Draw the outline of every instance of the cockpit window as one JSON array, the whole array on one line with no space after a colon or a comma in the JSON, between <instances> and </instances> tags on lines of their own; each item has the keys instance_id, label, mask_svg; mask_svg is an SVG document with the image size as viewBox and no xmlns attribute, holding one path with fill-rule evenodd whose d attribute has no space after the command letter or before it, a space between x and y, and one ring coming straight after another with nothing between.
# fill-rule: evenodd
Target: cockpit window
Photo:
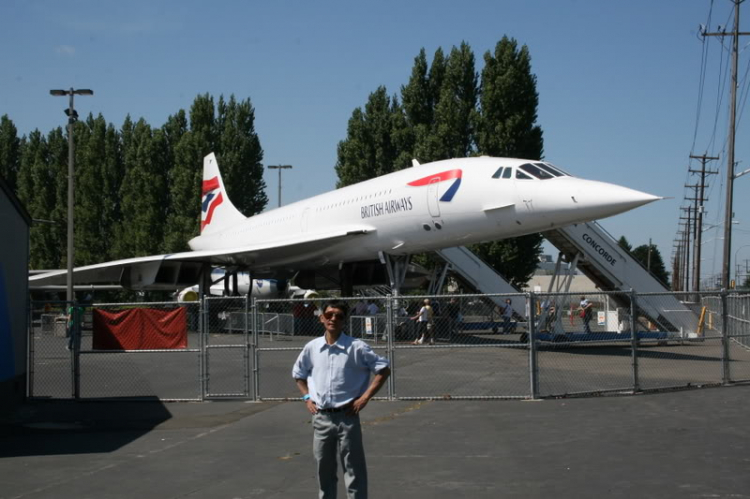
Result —
<instances>
[{"instance_id":1,"label":"cockpit window","mask_svg":"<svg viewBox=\"0 0 750 499\"><path fill-rule=\"evenodd\" d=\"M562 173L546 164L542 163L534 163L534 165L543 170L551 174L556 177L560 177L565 175Z\"/></svg>"},{"instance_id":2,"label":"cockpit window","mask_svg":"<svg viewBox=\"0 0 750 499\"><path fill-rule=\"evenodd\" d=\"M549 163L544 163L547 167L559 172L562 173L563 176L573 176L561 168L555 165L553 165Z\"/></svg>"},{"instance_id":3,"label":"cockpit window","mask_svg":"<svg viewBox=\"0 0 750 499\"><path fill-rule=\"evenodd\" d=\"M532 178L531 176L527 175L519 169L517 170L516 171L516 179L529 180L533 179Z\"/></svg>"},{"instance_id":4,"label":"cockpit window","mask_svg":"<svg viewBox=\"0 0 750 499\"><path fill-rule=\"evenodd\" d=\"M492 178L497 179L501 178L504 179L508 179L512 178L512 171L513 171L512 167L508 166L506 167L499 167L497 171L493 174Z\"/></svg>"},{"instance_id":5,"label":"cockpit window","mask_svg":"<svg viewBox=\"0 0 750 499\"><path fill-rule=\"evenodd\" d=\"M553 175L547 171L540 168L536 164L527 163L520 166L519 169L538 179L545 180L554 178L554 175Z\"/></svg>"}]
</instances>

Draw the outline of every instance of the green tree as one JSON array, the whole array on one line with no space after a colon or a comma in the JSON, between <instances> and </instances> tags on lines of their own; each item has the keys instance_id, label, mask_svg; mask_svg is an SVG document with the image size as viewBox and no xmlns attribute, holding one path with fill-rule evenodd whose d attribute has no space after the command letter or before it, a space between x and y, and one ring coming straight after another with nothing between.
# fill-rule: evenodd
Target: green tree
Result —
<instances>
[{"instance_id":1,"label":"green tree","mask_svg":"<svg viewBox=\"0 0 750 499\"><path fill-rule=\"evenodd\" d=\"M633 251L632 250L632 246L626 238L625 236L621 236L619 240L618 241L618 246L624 249L629 252Z\"/></svg>"},{"instance_id":2,"label":"green tree","mask_svg":"<svg viewBox=\"0 0 750 499\"><path fill-rule=\"evenodd\" d=\"M370 94L364 110L360 108L355 109L348 123L347 138L338 144L338 158L335 168L339 178L337 188L353 184L397 170L396 163L399 153L395 145L393 129L395 113L404 113L397 100L391 100L385 87L381 86L374 92Z\"/></svg>"},{"instance_id":3,"label":"green tree","mask_svg":"<svg viewBox=\"0 0 750 499\"><path fill-rule=\"evenodd\" d=\"M365 108L355 109L348 123L347 138L339 143L336 169L339 187L362 181L408 166L411 157L423 162L481 154L541 159L543 151L542 130L536 123L538 99L535 76L531 72L530 57L527 47L518 48L516 41L505 37L497 45L494 53L487 52L480 85L471 48L464 42L458 47L453 47L448 57L438 48L429 67L424 49L415 57L408 83L401 87L401 105L397 97L389 98L383 86L370 95ZM520 286L528 281L536 267L541 250L542 235L535 234L511 240L475 245L474 249L513 283Z\"/></svg>"},{"instance_id":4,"label":"green tree","mask_svg":"<svg viewBox=\"0 0 750 499\"><path fill-rule=\"evenodd\" d=\"M669 287L669 274L666 269L663 259L659 250L656 245L652 244L651 245L645 244L632 249L631 255L642 263L644 267L649 268L650 272L666 286Z\"/></svg>"},{"instance_id":5,"label":"green tree","mask_svg":"<svg viewBox=\"0 0 750 499\"><path fill-rule=\"evenodd\" d=\"M83 122L77 123L75 132L76 146L76 182L75 217L76 266L99 263L104 258L109 257L115 226L119 220L119 193L122 177L122 170L118 144L118 136L113 126L107 124L101 114L95 118L91 115Z\"/></svg>"},{"instance_id":6,"label":"green tree","mask_svg":"<svg viewBox=\"0 0 750 499\"><path fill-rule=\"evenodd\" d=\"M157 253L162 243L164 215L164 206L166 201L165 188L165 167L158 162L158 145L151 127L142 118L132 127L132 131L128 130L130 121L129 116L123 129L123 138L127 137L127 141L123 144L123 158L125 174L120 191L122 215L117 231L117 245L115 251L118 258L139 256Z\"/></svg>"},{"instance_id":7,"label":"green tree","mask_svg":"<svg viewBox=\"0 0 750 499\"><path fill-rule=\"evenodd\" d=\"M453 47L447 61L442 81L439 100L435 105L433 130L427 142L427 156L429 161L441 159L459 158L471 155L473 142L473 132L477 101L477 78L474 55L467 43L463 42L459 48Z\"/></svg>"},{"instance_id":8,"label":"green tree","mask_svg":"<svg viewBox=\"0 0 750 499\"><path fill-rule=\"evenodd\" d=\"M487 51L484 56L485 65L482 71L480 104L481 110L477 125L477 149L483 154L502 157L515 157L527 159L541 159L543 154L543 139L541 127L536 125L538 102L538 93L536 89L536 76L531 73L531 59L528 49L525 45L519 49L516 40L505 37L496 45L494 53Z\"/></svg>"},{"instance_id":9,"label":"green tree","mask_svg":"<svg viewBox=\"0 0 750 499\"><path fill-rule=\"evenodd\" d=\"M443 50L439 47L435 52L427 76L427 103L425 104L427 111L426 117L429 118L429 122L424 124L419 124L415 128L414 149L413 156L421 162L429 162L438 159L445 159L438 156L433 150L435 146L433 137L435 126L435 110L440 101L447 63Z\"/></svg>"},{"instance_id":10,"label":"green tree","mask_svg":"<svg viewBox=\"0 0 750 499\"><path fill-rule=\"evenodd\" d=\"M198 234L201 192L201 169L200 152L195 143L194 135L188 129L186 113L181 110L178 114L170 117L163 128L169 153L173 157L169 174L169 199L164 237L163 251L170 253L184 251L188 249L187 241Z\"/></svg>"},{"instance_id":11,"label":"green tree","mask_svg":"<svg viewBox=\"0 0 750 499\"><path fill-rule=\"evenodd\" d=\"M223 96L219 98L217 123L218 143L216 149L227 193L235 206L246 216L251 216L261 212L267 204L268 199L265 193L265 183L263 179L263 151L254 125L255 111L249 98L239 103L232 94L226 103Z\"/></svg>"},{"instance_id":12,"label":"green tree","mask_svg":"<svg viewBox=\"0 0 750 499\"><path fill-rule=\"evenodd\" d=\"M54 240L51 250L50 256L55 262L52 268L64 268L67 264L67 230L68 208L68 139L62 127L57 127L47 135L48 153L47 160L53 184L54 196L54 206L49 218L57 223L51 227L53 231L50 235Z\"/></svg>"},{"instance_id":13,"label":"green tree","mask_svg":"<svg viewBox=\"0 0 750 499\"><path fill-rule=\"evenodd\" d=\"M7 115L3 115L0 119L0 174L6 181L12 190L16 191L16 182L20 161L20 153L21 142L17 134L17 129Z\"/></svg>"},{"instance_id":14,"label":"green tree","mask_svg":"<svg viewBox=\"0 0 750 499\"><path fill-rule=\"evenodd\" d=\"M46 138L36 129L29 136L22 155L18 179L18 194L33 219L38 220L31 226L30 237L30 268L37 269L52 269L60 266L60 256L61 252L57 242L56 231L65 230L65 220L61 220L62 228L60 224L40 222L43 220L49 222L51 214L55 211L56 195L57 171L49 166L49 148Z\"/></svg>"},{"instance_id":15,"label":"green tree","mask_svg":"<svg viewBox=\"0 0 750 499\"><path fill-rule=\"evenodd\" d=\"M486 52L484 56L485 65L481 74L480 107L476 126L477 132L476 137L478 152L490 156L541 159L543 154L543 140L541 127L536 125L538 101L538 94L536 90L536 78L531 72L530 55L526 46L518 49L517 41L505 37L496 45L494 53ZM525 286L538 264L543 238L541 234L531 234L522 237L475 245L471 248L517 287Z\"/></svg>"}]
</instances>

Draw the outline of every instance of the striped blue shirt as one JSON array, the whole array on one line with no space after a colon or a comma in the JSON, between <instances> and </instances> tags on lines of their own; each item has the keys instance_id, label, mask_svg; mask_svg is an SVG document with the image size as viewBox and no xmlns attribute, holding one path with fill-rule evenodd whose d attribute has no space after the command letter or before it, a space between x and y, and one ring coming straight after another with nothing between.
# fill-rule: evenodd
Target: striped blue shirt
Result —
<instances>
[{"instance_id":1,"label":"striped blue shirt","mask_svg":"<svg viewBox=\"0 0 750 499\"><path fill-rule=\"evenodd\" d=\"M334 344L329 345L323 335L306 344L294 365L292 372L293 379L307 379L310 396L319 408L334 408L347 405L364 393L369 386L371 374L374 374L389 366L389 360L376 354L367 343L342 333Z\"/></svg>"}]
</instances>

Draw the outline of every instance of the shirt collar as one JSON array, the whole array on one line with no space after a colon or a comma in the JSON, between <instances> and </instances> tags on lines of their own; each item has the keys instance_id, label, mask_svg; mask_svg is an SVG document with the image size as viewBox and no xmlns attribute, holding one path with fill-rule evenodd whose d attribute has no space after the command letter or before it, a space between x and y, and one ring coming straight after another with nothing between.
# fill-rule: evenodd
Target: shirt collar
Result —
<instances>
[{"instance_id":1,"label":"shirt collar","mask_svg":"<svg viewBox=\"0 0 750 499\"><path fill-rule=\"evenodd\" d=\"M322 343L320 349L322 351L328 348L337 348L344 351L351 343L352 338L344 333L342 332L334 344L328 344L325 338L325 333L322 337Z\"/></svg>"}]
</instances>

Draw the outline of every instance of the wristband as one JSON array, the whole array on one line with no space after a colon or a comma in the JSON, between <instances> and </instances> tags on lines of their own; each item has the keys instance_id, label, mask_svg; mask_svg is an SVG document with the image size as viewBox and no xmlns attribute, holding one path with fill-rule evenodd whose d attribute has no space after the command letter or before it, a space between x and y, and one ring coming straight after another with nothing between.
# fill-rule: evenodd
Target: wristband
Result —
<instances>
[{"instance_id":1,"label":"wristband","mask_svg":"<svg viewBox=\"0 0 750 499\"><path fill-rule=\"evenodd\" d=\"M310 400L309 399L312 397L308 394L306 394L302 397L300 398L304 401Z\"/></svg>"}]
</instances>

